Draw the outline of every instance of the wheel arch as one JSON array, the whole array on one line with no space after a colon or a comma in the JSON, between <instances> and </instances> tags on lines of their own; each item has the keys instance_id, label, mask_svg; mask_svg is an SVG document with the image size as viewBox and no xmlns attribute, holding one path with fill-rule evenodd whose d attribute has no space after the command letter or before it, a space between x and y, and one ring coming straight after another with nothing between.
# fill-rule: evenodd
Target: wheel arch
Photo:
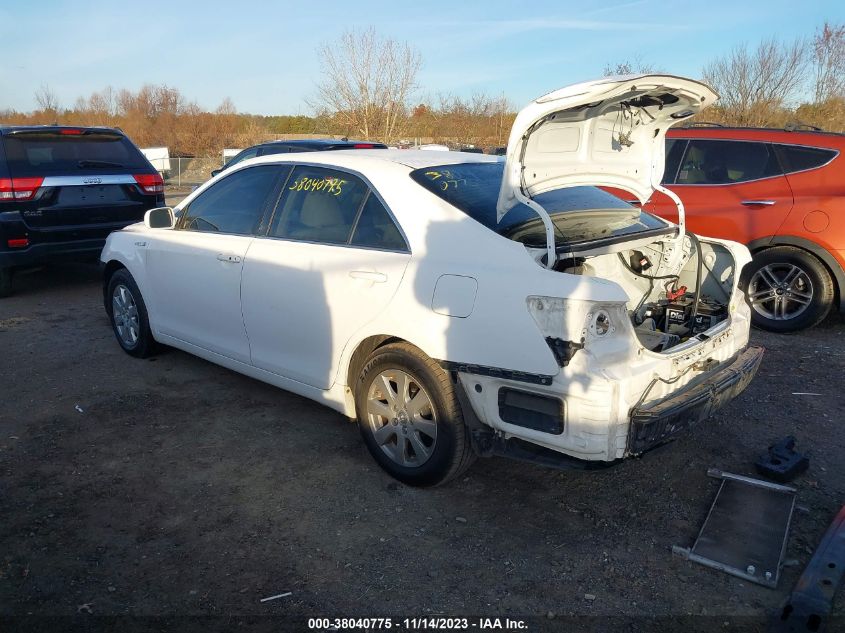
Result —
<instances>
[{"instance_id":1,"label":"wheel arch","mask_svg":"<svg viewBox=\"0 0 845 633\"><path fill-rule=\"evenodd\" d=\"M425 348L413 341L396 335L378 334L365 337L358 342L349 356L349 361L340 367L342 372L345 367L345 373L339 373L345 380L344 392L345 408L345 414L353 421L357 416L357 408L355 402L355 383L361 371L372 353L378 349L392 343L405 343L412 346L439 364L440 360L428 353Z\"/></svg>"},{"instance_id":2,"label":"wheel arch","mask_svg":"<svg viewBox=\"0 0 845 633\"><path fill-rule=\"evenodd\" d=\"M424 351L412 342L396 336L383 334L367 336L359 342L352 353L346 369L346 384L348 388L354 391L354 383L370 355L377 349L389 344L402 342L412 345L424 353Z\"/></svg>"},{"instance_id":3,"label":"wheel arch","mask_svg":"<svg viewBox=\"0 0 845 633\"><path fill-rule=\"evenodd\" d=\"M117 270L126 269L126 265L122 262L116 259L112 259L103 265L102 273L102 278L103 282L102 286L104 306L108 314L111 314L111 303L108 296L108 285L111 278Z\"/></svg>"},{"instance_id":4,"label":"wheel arch","mask_svg":"<svg viewBox=\"0 0 845 633\"><path fill-rule=\"evenodd\" d=\"M801 237L793 236L769 236L751 241L746 245L753 255L776 246L793 246L806 251L821 261L831 275L834 281L835 301L838 305L840 312L845 312L845 294L843 290L845 286L845 271L831 253L816 243Z\"/></svg>"}]
</instances>

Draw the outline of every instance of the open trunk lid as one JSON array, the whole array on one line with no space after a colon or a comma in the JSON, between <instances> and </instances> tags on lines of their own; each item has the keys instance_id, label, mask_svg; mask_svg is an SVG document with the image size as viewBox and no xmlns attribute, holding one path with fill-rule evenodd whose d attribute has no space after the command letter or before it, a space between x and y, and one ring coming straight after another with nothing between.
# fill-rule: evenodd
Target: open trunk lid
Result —
<instances>
[{"instance_id":1,"label":"open trunk lid","mask_svg":"<svg viewBox=\"0 0 845 633\"><path fill-rule=\"evenodd\" d=\"M629 191L644 204L660 186L664 168L664 137L669 126L696 113L718 99L712 89L700 82L670 75L629 75L610 77L565 87L538 98L520 111L511 130L506 156L506 164L497 204L498 220L520 202L536 207L532 199L539 194L564 187L589 185L613 187ZM683 227L684 220L682 207L679 211L679 224Z\"/></svg>"}]
</instances>

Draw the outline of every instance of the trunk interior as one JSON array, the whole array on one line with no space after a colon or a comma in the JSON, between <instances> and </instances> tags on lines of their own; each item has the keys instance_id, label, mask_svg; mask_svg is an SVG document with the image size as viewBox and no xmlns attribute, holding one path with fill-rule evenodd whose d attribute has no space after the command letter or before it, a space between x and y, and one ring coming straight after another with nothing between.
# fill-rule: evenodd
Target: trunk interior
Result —
<instances>
[{"instance_id":1,"label":"trunk interior","mask_svg":"<svg viewBox=\"0 0 845 633\"><path fill-rule=\"evenodd\" d=\"M732 254L720 244L704 241L689 233L683 239L683 253L679 263L671 268L668 255L675 238L629 242L590 252L579 253L574 257L557 261L555 271L610 279L620 284L629 297L627 309L638 338L644 348L657 352L665 352L714 327L727 319L736 266Z\"/></svg>"}]
</instances>

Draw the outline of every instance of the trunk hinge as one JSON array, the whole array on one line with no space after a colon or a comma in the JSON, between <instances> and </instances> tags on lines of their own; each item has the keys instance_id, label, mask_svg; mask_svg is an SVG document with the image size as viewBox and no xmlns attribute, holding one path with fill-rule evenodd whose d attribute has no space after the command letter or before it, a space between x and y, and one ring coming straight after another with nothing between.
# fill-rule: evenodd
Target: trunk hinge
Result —
<instances>
[{"instance_id":1,"label":"trunk hinge","mask_svg":"<svg viewBox=\"0 0 845 633\"><path fill-rule=\"evenodd\" d=\"M548 120L555 117L550 115L533 124L521 138L520 157L520 164L523 165L520 175L520 189L513 192L516 200L524 204L536 212L543 222L546 236L546 248L547 252L545 265L546 269L552 269L557 260L555 238L555 227L547 211L538 203L525 194L526 188L524 177L524 159L528 140L531 134ZM508 211L500 213L497 207L498 223Z\"/></svg>"},{"instance_id":2,"label":"trunk hinge","mask_svg":"<svg viewBox=\"0 0 845 633\"><path fill-rule=\"evenodd\" d=\"M546 237L546 245L547 255L545 265L547 269L552 269L557 260L555 238L555 227L547 211L538 203L532 199L524 195L522 191L515 191L515 196L517 200L534 210L540 217L544 225Z\"/></svg>"},{"instance_id":3,"label":"trunk hinge","mask_svg":"<svg viewBox=\"0 0 845 633\"><path fill-rule=\"evenodd\" d=\"M685 209L682 201L675 193L659 184L652 184L654 191L660 192L668 197L675 203L678 210L678 225L679 229L677 237L670 256L666 263L669 269L674 271L681 259L684 251L683 246L686 233L685 228Z\"/></svg>"}]
</instances>

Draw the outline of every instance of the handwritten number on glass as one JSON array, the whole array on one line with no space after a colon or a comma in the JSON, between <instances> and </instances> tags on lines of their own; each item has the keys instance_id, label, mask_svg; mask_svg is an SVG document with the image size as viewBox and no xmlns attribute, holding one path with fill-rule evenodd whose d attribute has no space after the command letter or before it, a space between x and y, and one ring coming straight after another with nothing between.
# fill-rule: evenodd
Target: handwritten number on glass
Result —
<instances>
[{"instance_id":1,"label":"handwritten number on glass","mask_svg":"<svg viewBox=\"0 0 845 633\"><path fill-rule=\"evenodd\" d=\"M301 177L287 189L296 191L321 192L339 197L342 193L342 187L348 181L337 178L315 178Z\"/></svg>"}]
</instances>

